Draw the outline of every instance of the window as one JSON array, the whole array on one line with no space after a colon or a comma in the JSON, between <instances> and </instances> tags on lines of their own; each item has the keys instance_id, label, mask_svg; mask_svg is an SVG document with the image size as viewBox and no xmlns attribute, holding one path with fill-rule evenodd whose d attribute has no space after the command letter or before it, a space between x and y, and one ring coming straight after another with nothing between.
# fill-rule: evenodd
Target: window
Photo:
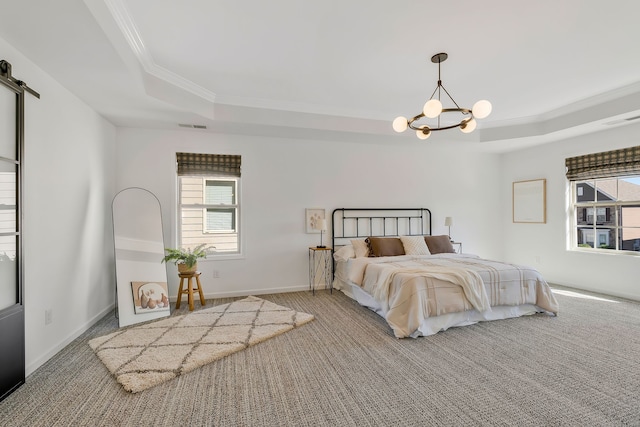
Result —
<instances>
[{"instance_id":1,"label":"window","mask_svg":"<svg viewBox=\"0 0 640 427\"><path fill-rule=\"evenodd\" d=\"M177 153L179 189L179 235L180 247L191 248L203 243L215 247L214 254L240 254L240 156L207 154Z\"/></svg>"},{"instance_id":2,"label":"window","mask_svg":"<svg viewBox=\"0 0 640 427\"><path fill-rule=\"evenodd\" d=\"M577 247L637 252L640 247L640 175L625 177L598 179L573 182L573 210L575 219L574 224L574 240Z\"/></svg>"},{"instance_id":3,"label":"window","mask_svg":"<svg viewBox=\"0 0 640 427\"><path fill-rule=\"evenodd\" d=\"M571 222L572 226L571 247L593 250L640 252L640 146L576 157L566 159L567 177L571 182L572 190Z\"/></svg>"},{"instance_id":4,"label":"window","mask_svg":"<svg viewBox=\"0 0 640 427\"><path fill-rule=\"evenodd\" d=\"M234 180L219 180L207 179L204 184L205 194L204 192L206 223L205 221L203 231L206 233L236 232L236 214L237 210L236 197L236 192L237 182Z\"/></svg>"},{"instance_id":5,"label":"window","mask_svg":"<svg viewBox=\"0 0 640 427\"><path fill-rule=\"evenodd\" d=\"M571 182L572 190L571 222L572 226L571 237L571 247L589 250L640 252L640 146L586 155L566 159L567 177Z\"/></svg>"}]
</instances>

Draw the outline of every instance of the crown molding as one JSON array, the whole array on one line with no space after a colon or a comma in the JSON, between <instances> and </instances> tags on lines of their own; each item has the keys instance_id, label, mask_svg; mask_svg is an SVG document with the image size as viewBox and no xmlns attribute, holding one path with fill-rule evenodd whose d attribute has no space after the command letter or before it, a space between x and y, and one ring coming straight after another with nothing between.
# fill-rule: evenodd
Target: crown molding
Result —
<instances>
[{"instance_id":1,"label":"crown molding","mask_svg":"<svg viewBox=\"0 0 640 427\"><path fill-rule=\"evenodd\" d=\"M145 72L156 78L160 79L201 98L213 103L216 98L216 94L201 86L157 64L146 47L133 18L122 0L103 0L110 13Z\"/></svg>"}]
</instances>

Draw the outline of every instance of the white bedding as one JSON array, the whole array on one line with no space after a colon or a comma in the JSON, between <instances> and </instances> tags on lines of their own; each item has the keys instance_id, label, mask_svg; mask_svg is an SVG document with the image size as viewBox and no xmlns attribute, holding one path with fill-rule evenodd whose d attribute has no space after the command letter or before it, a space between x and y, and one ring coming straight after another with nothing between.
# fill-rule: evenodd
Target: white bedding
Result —
<instances>
[{"instance_id":1,"label":"white bedding","mask_svg":"<svg viewBox=\"0 0 640 427\"><path fill-rule=\"evenodd\" d=\"M436 254L371 258L367 257L336 259L336 276L334 286L364 305L372 309L385 318L397 337L413 337L433 334L453 326L462 326L485 320L495 320L542 312L557 314L558 305L547 283L535 269L523 266L482 259L474 255L462 254Z\"/></svg>"}]
</instances>

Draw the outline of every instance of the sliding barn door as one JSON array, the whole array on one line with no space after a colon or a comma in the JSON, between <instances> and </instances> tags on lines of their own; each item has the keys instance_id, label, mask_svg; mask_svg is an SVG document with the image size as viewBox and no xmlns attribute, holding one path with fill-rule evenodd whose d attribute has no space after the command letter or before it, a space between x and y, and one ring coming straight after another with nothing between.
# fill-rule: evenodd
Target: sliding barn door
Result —
<instances>
[{"instance_id":1,"label":"sliding barn door","mask_svg":"<svg viewBox=\"0 0 640 427\"><path fill-rule=\"evenodd\" d=\"M22 260L21 211L21 170L24 93L22 87L0 73L0 401L25 382L25 336L21 265Z\"/></svg>"}]
</instances>

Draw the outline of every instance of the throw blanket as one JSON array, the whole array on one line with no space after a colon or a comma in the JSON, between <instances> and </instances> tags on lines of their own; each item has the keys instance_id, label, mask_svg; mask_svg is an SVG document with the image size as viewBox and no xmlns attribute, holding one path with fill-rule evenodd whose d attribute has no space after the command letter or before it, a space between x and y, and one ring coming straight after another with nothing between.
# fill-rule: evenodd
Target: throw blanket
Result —
<instances>
[{"instance_id":1,"label":"throw blanket","mask_svg":"<svg viewBox=\"0 0 640 427\"><path fill-rule=\"evenodd\" d=\"M386 269L378 279L378 283L375 287L373 293L374 298L379 301L386 301L387 312L390 307L389 300L390 291L391 284L398 274L407 274L436 279L452 283L461 287L467 299L475 309L481 312L490 310L490 303L484 287L484 283L480 275L475 271L460 269L453 269L449 267L432 267L427 271L420 269L403 268L391 269ZM400 297L402 301L407 298Z\"/></svg>"}]
</instances>

